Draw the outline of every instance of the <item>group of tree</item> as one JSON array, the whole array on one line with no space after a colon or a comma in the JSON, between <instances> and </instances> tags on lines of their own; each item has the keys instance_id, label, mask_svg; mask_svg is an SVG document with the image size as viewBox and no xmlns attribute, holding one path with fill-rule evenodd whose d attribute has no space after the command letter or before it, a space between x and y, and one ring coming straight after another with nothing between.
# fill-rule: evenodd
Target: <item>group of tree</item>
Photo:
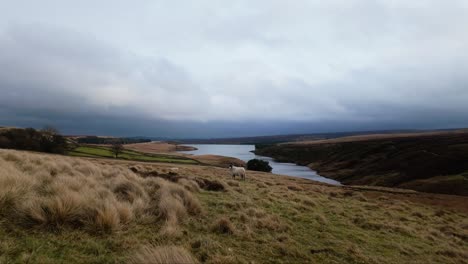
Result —
<instances>
[{"instance_id":1,"label":"group of tree","mask_svg":"<svg viewBox=\"0 0 468 264\"><path fill-rule=\"evenodd\" d=\"M247 169L250 170L266 172L270 172L272 171L272 167L270 166L268 161L264 161L259 159L252 159L247 162Z\"/></svg>"},{"instance_id":2,"label":"group of tree","mask_svg":"<svg viewBox=\"0 0 468 264\"><path fill-rule=\"evenodd\" d=\"M21 128L14 128L2 130L0 132L0 148L16 149L23 150L27 150L51 153L57 153L62 154L67 151L67 141L55 128L51 127L46 127L41 130L37 130L33 128L19 129Z\"/></svg>"}]
</instances>

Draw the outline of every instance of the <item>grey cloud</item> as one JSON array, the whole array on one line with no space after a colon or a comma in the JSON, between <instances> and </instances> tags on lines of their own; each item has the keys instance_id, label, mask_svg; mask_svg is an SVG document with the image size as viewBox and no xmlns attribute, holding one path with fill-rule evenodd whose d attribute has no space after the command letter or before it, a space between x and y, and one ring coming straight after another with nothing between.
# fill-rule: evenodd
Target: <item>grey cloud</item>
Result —
<instances>
[{"instance_id":1,"label":"grey cloud","mask_svg":"<svg viewBox=\"0 0 468 264\"><path fill-rule=\"evenodd\" d=\"M137 1L131 4L124 1L82 1L74 4L45 0L26 4L21 1L2 4L0 32L0 110L3 114L3 123L27 125L55 121L64 128L81 130L72 122L81 119L95 130L118 134L124 131L134 134L144 130L144 123L156 133L204 134L217 135L288 133L329 130L405 128L438 128L468 125L468 76L468 63L467 2L462 0L439 1L342 0L326 1L250 1L244 0L227 2L199 1ZM92 122L92 116L98 116L107 122ZM133 124L133 129L121 124Z\"/></svg>"},{"instance_id":2,"label":"grey cloud","mask_svg":"<svg viewBox=\"0 0 468 264\"><path fill-rule=\"evenodd\" d=\"M86 35L61 29L22 25L10 28L0 39L0 65L3 70L0 74L0 83L3 95L0 100L2 106L17 107L72 112L106 112L111 115L133 114L147 117L164 118L179 117L185 113L183 109L196 107L202 104L202 100L187 100L190 96L201 95L202 91L190 80L190 76L181 68L162 58L154 59L134 56L119 51Z\"/></svg>"}]
</instances>

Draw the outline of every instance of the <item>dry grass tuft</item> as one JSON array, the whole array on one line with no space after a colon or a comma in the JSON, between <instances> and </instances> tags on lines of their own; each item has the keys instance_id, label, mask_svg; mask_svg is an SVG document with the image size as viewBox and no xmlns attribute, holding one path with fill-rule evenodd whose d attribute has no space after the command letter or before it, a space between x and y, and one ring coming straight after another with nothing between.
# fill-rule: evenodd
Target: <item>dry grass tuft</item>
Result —
<instances>
[{"instance_id":1,"label":"dry grass tuft","mask_svg":"<svg viewBox=\"0 0 468 264\"><path fill-rule=\"evenodd\" d=\"M261 218L265 217L267 214L262 210L258 208L248 208L246 212L248 216L252 217Z\"/></svg>"},{"instance_id":2,"label":"dry grass tuft","mask_svg":"<svg viewBox=\"0 0 468 264\"><path fill-rule=\"evenodd\" d=\"M17 151L5 150L0 150L0 214L20 224L50 228L62 228L66 227L81 228L94 232L103 232L110 233L136 221L156 221L160 219L165 220L165 228L173 233L177 226L188 214L195 215L201 212L201 207L198 200L189 190L198 191L198 185L190 180L183 180L178 184L169 182L163 179L154 177L142 178L126 168L106 165L97 165L88 161L58 156L48 156L21 152L21 159Z\"/></svg>"},{"instance_id":3,"label":"dry grass tuft","mask_svg":"<svg viewBox=\"0 0 468 264\"><path fill-rule=\"evenodd\" d=\"M179 234L177 226L187 215L187 213L194 215L201 212L201 207L197 199L192 194L182 187L176 184L169 182L164 182L157 193L158 205L155 211L159 211L159 217L165 221L165 224L161 231L164 235L173 236Z\"/></svg>"},{"instance_id":4,"label":"dry grass tuft","mask_svg":"<svg viewBox=\"0 0 468 264\"><path fill-rule=\"evenodd\" d=\"M223 234L233 234L235 233L235 229L233 224L231 222L227 217L222 217L218 219L212 227L212 230L215 232Z\"/></svg>"},{"instance_id":5,"label":"dry grass tuft","mask_svg":"<svg viewBox=\"0 0 468 264\"><path fill-rule=\"evenodd\" d=\"M243 223L247 223L250 219L245 213L240 213L239 216L239 220Z\"/></svg>"},{"instance_id":6,"label":"dry grass tuft","mask_svg":"<svg viewBox=\"0 0 468 264\"><path fill-rule=\"evenodd\" d=\"M289 185L286 187L290 190L295 191L302 191L303 189L303 188L297 185Z\"/></svg>"},{"instance_id":7,"label":"dry grass tuft","mask_svg":"<svg viewBox=\"0 0 468 264\"><path fill-rule=\"evenodd\" d=\"M317 214L315 218L317 221L319 223L323 225L327 224L328 223L327 218L323 215L321 214Z\"/></svg>"},{"instance_id":8,"label":"dry grass tuft","mask_svg":"<svg viewBox=\"0 0 468 264\"><path fill-rule=\"evenodd\" d=\"M199 192L200 190L200 188L197 182L193 180L189 179L181 178L178 181L178 183L185 187L188 190L192 192Z\"/></svg>"},{"instance_id":9,"label":"dry grass tuft","mask_svg":"<svg viewBox=\"0 0 468 264\"><path fill-rule=\"evenodd\" d=\"M360 201L365 202L369 200L360 192L355 192L354 194L354 198L355 197Z\"/></svg>"},{"instance_id":10,"label":"dry grass tuft","mask_svg":"<svg viewBox=\"0 0 468 264\"><path fill-rule=\"evenodd\" d=\"M235 256L229 255L216 254L211 257L210 258L209 263L218 264L234 264L239 263L239 261Z\"/></svg>"},{"instance_id":11,"label":"dry grass tuft","mask_svg":"<svg viewBox=\"0 0 468 264\"><path fill-rule=\"evenodd\" d=\"M269 216L260 219L256 219L255 223L255 227L261 229L265 229L273 231L277 231L281 232L286 231L290 229L289 225L283 223L280 218L276 215L267 215Z\"/></svg>"},{"instance_id":12,"label":"dry grass tuft","mask_svg":"<svg viewBox=\"0 0 468 264\"><path fill-rule=\"evenodd\" d=\"M129 262L136 264L170 264L168 263L186 264L197 263L196 259L185 249L181 247L175 246L161 246L157 247L149 246L145 246L140 249L132 258Z\"/></svg>"},{"instance_id":13,"label":"dry grass tuft","mask_svg":"<svg viewBox=\"0 0 468 264\"><path fill-rule=\"evenodd\" d=\"M424 216L421 212L413 212L411 215L415 217L417 217L423 219L425 218L425 214Z\"/></svg>"},{"instance_id":14,"label":"dry grass tuft","mask_svg":"<svg viewBox=\"0 0 468 264\"><path fill-rule=\"evenodd\" d=\"M97 229L109 233L120 228L120 217L119 212L116 208L114 203L107 201L106 203L102 204L102 207L97 210L96 215L94 219L94 223Z\"/></svg>"},{"instance_id":15,"label":"dry grass tuft","mask_svg":"<svg viewBox=\"0 0 468 264\"><path fill-rule=\"evenodd\" d=\"M317 205L317 203L311 199L307 198L305 198L305 200L304 198L302 202L305 203L303 204L311 207L316 207Z\"/></svg>"},{"instance_id":16,"label":"dry grass tuft","mask_svg":"<svg viewBox=\"0 0 468 264\"><path fill-rule=\"evenodd\" d=\"M244 193L244 189L238 187L234 189L236 190L235 191L239 193Z\"/></svg>"},{"instance_id":17,"label":"dry grass tuft","mask_svg":"<svg viewBox=\"0 0 468 264\"><path fill-rule=\"evenodd\" d=\"M195 180L202 189L210 191L225 191L226 189L226 188L223 182L216 180L212 180L201 178L195 178Z\"/></svg>"},{"instance_id":18,"label":"dry grass tuft","mask_svg":"<svg viewBox=\"0 0 468 264\"><path fill-rule=\"evenodd\" d=\"M453 258L459 257L466 260L467 258L468 260L468 253L465 251L463 251L455 249L448 248L446 249L442 249L437 251L436 254L441 255L448 257Z\"/></svg>"},{"instance_id":19,"label":"dry grass tuft","mask_svg":"<svg viewBox=\"0 0 468 264\"><path fill-rule=\"evenodd\" d=\"M240 186L239 182L230 180L228 180L227 183L229 186L234 187L238 187Z\"/></svg>"}]
</instances>

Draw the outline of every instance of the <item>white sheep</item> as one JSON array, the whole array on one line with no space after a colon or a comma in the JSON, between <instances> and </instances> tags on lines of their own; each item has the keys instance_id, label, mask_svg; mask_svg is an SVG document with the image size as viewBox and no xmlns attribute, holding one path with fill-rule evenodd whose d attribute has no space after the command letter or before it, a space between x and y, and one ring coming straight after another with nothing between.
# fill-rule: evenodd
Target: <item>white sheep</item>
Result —
<instances>
[{"instance_id":1,"label":"white sheep","mask_svg":"<svg viewBox=\"0 0 468 264\"><path fill-rule=\"evenodd\" d=\"M174 167L173 167L169 169L169 175L178 175L179 169L180 168Z\"/></svg>"},{"instance_id":2,"label":"white sheep","mask_svg":"<svg viewBox=\"0 0 468 264\"><path fill-rule=\"evenodd\" d=\"M232 163L229 167L229 171L231 172L232 178L235 178L235 176L240 176L241 178L241 179L245 180L246 173L244 168L242 167L238 167L232 165Z\"/></svg>"}]
</instances>

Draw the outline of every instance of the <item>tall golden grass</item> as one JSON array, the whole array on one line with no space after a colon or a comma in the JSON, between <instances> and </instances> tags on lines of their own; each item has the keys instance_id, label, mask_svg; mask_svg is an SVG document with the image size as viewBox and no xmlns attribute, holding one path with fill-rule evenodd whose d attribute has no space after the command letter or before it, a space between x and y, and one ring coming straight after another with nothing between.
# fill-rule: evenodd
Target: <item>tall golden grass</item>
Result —
<instances>
[{"instance_id":1,"label":"tall golden grass","mask_svg":"<svg viewBox=\"0 0 468 264\"><path fill-rule=\"evenodd\" d=\"M177 225L189 214L194 215L200 213L201 209L200 203L189 190L198 190L196 183L184 181L179 184L170 182L160 178L142 178L126 168L107 165L98 165L86 160L50 155L42 155L31 153L8 150L0 150L0 206L0 215L20 225L54 228L70 227L108 233L124 228L132 222L151 221L164 221L161 232L170 235L177 234Z\"/></svg>"}]
</instances>

